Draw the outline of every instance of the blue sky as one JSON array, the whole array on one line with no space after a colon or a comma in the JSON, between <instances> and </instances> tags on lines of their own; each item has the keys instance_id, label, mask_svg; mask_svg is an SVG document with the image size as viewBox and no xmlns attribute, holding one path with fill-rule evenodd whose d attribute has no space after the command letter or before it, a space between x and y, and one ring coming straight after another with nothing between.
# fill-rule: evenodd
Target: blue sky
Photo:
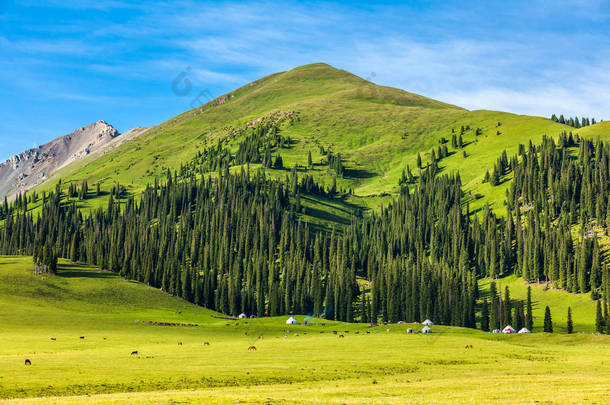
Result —
<instances>
[{"instance_id":1,"label":"blue sky","mask_svg":"<svg viewBox=\"0 0 610 405\"><path fill-rule=\"evenodd\" d=\"M184 1L148 2L112 0L0 1L0 160L103 118L122 132L136 126L155 125L190 108L196 95L203 94L200 100L219 95L265 75L305 64L322 61L385 85L393 86L472 109L484 108L547 116L554 112L610 119L610 6L606 1L446 2L238 2L222 1L204 2ZM182 96L171 89L173 80L183 72L191 84L191 91Z\"/></svg>"}]
</instances>

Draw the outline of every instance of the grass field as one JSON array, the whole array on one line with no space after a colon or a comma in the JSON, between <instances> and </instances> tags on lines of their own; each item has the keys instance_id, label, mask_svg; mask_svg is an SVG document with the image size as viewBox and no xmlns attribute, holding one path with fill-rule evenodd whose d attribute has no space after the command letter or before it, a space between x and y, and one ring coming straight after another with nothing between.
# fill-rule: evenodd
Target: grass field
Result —
<instances>
[{"instance_id":1,"label":"grass field","mask_svg":"<svg viewBox=\"0 0 610 405\"><path fill-rule=\"evenodd\" d=\"M589 294L577 294L548 288L545 284L530 284L532 291L532 302L534 326L534 331L542 331L544 323L544 314L546 305L550 307L554 331L565 333L567 329L567 315L568 307L571 308L574 327L574 332L595 332L596 305ZM512 275L496 280L496 285L504 295L505 287L509 287L511 299L526 302L528 285L522 278ZM488 294L490 279L481 279L479 285L482 294Z\"/></svg>"},{"instance_id":2,"label":"grass field","mask_svg":"<svg viewBox=\"0 0 610 405\"><path fill-rule=\"evenodd\" d=\"M313 319L310 326L284 324L285 317L234 321L214 318L219 315L135 282L126 281L112 274L62 261L58 276L33 276L30 257L0 257L0 403L68 404L72 403L203 404L360 404L421 402L442 403L607 403L610 390L610 337L581 333L572 335L535 333L530 335L500 336L462 328L435 326L431 335L407 335L404 330L410 326L418 330L419 325L390 325L373 328L360 324L343 324ZM196 327L150 325L148 321L198 324ZM510 291L518 297L517 279ZM25 358L33 361L31 366L24 366ZM247 350L254 344L256 351Z\"/></svg>"}]
</instances>

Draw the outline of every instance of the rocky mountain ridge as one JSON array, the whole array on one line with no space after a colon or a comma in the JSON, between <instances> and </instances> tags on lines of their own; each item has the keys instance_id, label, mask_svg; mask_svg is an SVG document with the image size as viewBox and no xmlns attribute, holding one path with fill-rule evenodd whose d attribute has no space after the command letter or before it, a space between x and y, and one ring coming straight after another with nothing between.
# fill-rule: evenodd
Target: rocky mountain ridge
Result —
<instances>
[{"instance_id":1,"label":"rocky mountain ridge","mask_svg":"<svg viewBox=\"0 0 610 405\"><path fill-rule=\"evenodd\" d=\"M70 133L45 144L13 156L3 163L0 163L0 197L7 196L10 200L18 194L26 191L49 178L55 171L67 165L103 148L121 135L112 125L101 120L80 128Z\"/></svg>"}]
</instances>

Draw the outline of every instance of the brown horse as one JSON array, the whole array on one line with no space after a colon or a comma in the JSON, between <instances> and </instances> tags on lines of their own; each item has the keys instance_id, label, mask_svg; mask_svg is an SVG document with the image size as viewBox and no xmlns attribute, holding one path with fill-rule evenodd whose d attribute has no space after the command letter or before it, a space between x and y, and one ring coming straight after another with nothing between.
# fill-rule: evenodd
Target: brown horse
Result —
<instances>
[{"instance_id":1,"label":"brown horse","mask_svg":"<svg viewBox=\"0 0 610 405\"><path fill-rule=\"evenodd\" d=\"M182 346L182 342L178 342L178 346Z\"/></svg>"},{"instance_id":2,"label":"brown horse","mask_svg":"<svg viewBox=\"0 0 610 405\"><path fill-rule=\"evenodd\" d=\"M210 346L210 343L208 342L204 342L204 346Z\"/></svg>"},{"instance_id":3,"label":"brown horse","mask_svg":"<svg viewBox=\"0 0 610 405\"><path fill-rule=\"evenodd\" d=\"M133 351L132 350L131 355L138 355L138 351L136 350L137 351Z\"/></svg>"},{"instance_id":4,"label":"brown horse","mask_svg":"<svg viewBox=\"0 0 610 405\"><path fill-rule=\"evenodd\" d=\"M249 351L254 350L255 351L258 349L254 346L250 346L248 349Z\"/></svg>"}]
</instances>

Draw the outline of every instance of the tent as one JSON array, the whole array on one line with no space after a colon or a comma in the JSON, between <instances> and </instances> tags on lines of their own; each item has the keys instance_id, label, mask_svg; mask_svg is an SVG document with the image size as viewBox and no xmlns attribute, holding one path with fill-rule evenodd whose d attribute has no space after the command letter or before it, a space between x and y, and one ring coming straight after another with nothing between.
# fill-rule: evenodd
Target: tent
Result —
<instances>
[{"instance_id":1,"label":"tent","mask_svg":"<svg viewBox=\"0 0 610 405\"><path fill-rule=\"evenodd\" d=\"M414 332L412 328L408 328L407 330L406 328L406 333L409 334L415 333Z\"/></svg>"},{"instance_id":2,"label":"tent","mask_svg":"<svg viewBox=\"0 0 610 405\"><path fill-rule=\"evenodd\" d=\"M530 333L532 332L528 329L524 327L524 328L521 329L517 332L520 334L526 333Z\"/></svg>"},{"instance_id":3,"label":"tent","mask_svg":"<svg viewBox=\"0 0 610 405\"><path fill-rule=\"evenodd\" d=\"M429 319L427 319L423 322L422 323L423 325L430 326L434 325L434 323Z\"/></svg>"},{"instance_id":4,"label":"tent","mask_svg":"<svg viewBox=\"0 0 610 405\"><path fill-rule=\"evenodd\" d=\"M421 333L426 334L431 333L432 331L430 327L426 325L426 327L425 325L423 329L422 327Z\"/></svg>"},{"instance_id":5,"label":"tent","mask_svg":"<svg viewBox=\"0 0 610 405\"><path fill-rule=\"evenodd\" d=\"M516 331L511 325L507 325L502 331L502 333L507 334L512 334L516 333Z\"/></svg>"},{"instance_id":6,"label":"tent","mask_svg":"<svg viewBox=\"0 0 610 405\"><path fill-rule=\"evenodd\" d=\"M245 319L247 318L246 314L242 313L237 317L240 319Z\"/></svg>"},{"instance_id":7,"label":"tent","mask_svg":"<svg viewBox=\"0 0 610 405\"><path fill-rule=\"evenodd\" d=\"M501 333L501 330L499 329L495 329L490 333Z\"/></svg>"},{"instance_id":8,"label":"tent","mask_svg":"<svg viewBox=\"0 0 610 405\"><path fill-rule=\"evenodd\" d=\"M298 324L297 320L293 317L291 317L286 320L286 324Z\"/></svg>"}]
</instances>

